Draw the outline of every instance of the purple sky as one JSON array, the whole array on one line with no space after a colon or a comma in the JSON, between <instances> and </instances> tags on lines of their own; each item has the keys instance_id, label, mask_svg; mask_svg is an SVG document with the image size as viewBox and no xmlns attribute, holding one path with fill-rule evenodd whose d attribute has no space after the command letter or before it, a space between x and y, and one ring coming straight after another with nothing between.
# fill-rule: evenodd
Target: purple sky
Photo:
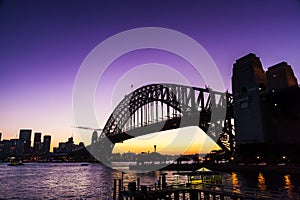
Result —
<instances>
[{"instance_id":1,"label":"purple sky","mask_svg":"<svg viewBox=\"0 0 300 200\"><path fill-rule=\"evenodd\" d=\"M115 34L133 28L152 26L169 28L184 33L199 42L208 52L218 67L222 75L226 88L231 89L230 82L232 67L235 60L251 52L255 53L261 60L265 69L282 61L288 62L292 67L297 77L300 77L300 1L292 0L236 1L131 1L27 1L0 1L0 95L0 130L3 134L3 138L11 138L16 136L21 128L31 128L35 131L40 131L44 134L52 134L55 147L58 141L64 141L73 133L72 92L77 72L81 64L90 51L102 41ZM140 64L149 62L147 51L143 53L138 52L128 55ZM172 55L165 56L160 52L149 52L158 56L155 61L171 65ZM96 105L98 117L102 126L110 110L100 111L102 105ZM121 71L122 63L113 70L110 74L113 78L115 72ZM200 80L195 86L204 87ZM103 83L109 85L109 80ZM198 82L193 78L192 83Z\"/></svg>"}]
</instances>

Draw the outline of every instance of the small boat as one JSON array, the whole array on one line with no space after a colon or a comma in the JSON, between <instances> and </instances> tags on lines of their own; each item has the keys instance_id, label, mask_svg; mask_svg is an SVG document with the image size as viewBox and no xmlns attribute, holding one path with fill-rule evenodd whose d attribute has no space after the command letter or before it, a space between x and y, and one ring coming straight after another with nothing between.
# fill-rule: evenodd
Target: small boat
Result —
<instances>
[{"instance_id":1,"label":"small boat","mask_svg":"<svg viewBox=\"0 0 300 200\"><path fill-rule=\"evenodd\" d=\"M24 165L22 161L21 160L17 160L13 157L10 158L10 164L9 162L8 166L15 166Z\"/></svg>"},{"instance_id":2,"label":"small boat","mask_svg":"<svg viewBox=\"0 0 300 200\"><path fill-rule=\"evenodd\" d=\"M88 163L82 163L81 166L88 166L90 164Z\"/></svg>"}]
</instances>

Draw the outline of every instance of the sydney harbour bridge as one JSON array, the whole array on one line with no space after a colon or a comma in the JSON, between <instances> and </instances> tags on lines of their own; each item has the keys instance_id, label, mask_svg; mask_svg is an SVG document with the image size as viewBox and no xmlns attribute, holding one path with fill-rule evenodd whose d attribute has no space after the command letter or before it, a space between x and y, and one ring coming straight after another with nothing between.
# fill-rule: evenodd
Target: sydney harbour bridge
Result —
<instances>
[{"instance_id":1,"label":"sydney harbour bridge","mask_svg":"<svg viewBox=\"0 0 300 200\"><path fill-rule=\"evenodd\" d=\"M115 144L130 139L152 133L191 126L197 126L201 129L212 139L227 153L233 153L235 146L235 135L233 125L233 102L232 95L227 92L214 91L209 88L202 88L173 84L150 84L139 88L124 97L114 110L107 121L99 137L95 131L92 137L91 152L99 161L105 161L109 159Z\"/></svg>"}]
</instances>

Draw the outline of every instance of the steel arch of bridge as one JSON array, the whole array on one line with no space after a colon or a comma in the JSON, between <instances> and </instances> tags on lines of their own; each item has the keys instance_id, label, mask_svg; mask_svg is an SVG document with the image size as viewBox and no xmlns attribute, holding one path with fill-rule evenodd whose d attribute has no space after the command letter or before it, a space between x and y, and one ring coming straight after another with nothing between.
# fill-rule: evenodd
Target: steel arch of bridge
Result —
<instances>
[{"instance_id":1,"label":"steel arch of bridge","mask_svg":"<svg viewBox=\"0 0 300 200\"><path fill-rule=\"evenodd\" d=\"M174 84L151 84L139 88L124 97L111 114L98 140L100 151L108 153L112 151L114 144L135 137L150 133L145 130L149 127L154 127L156 123L161 125L159 131L188 126L198 126L222 148L225 152L233 152L235 145L235 137L233 129L232 96L227 92L219 92L213 91L208 88L200 88ZM146 117L155 112L151 106L155 102L156 108L160 107L162 112L166 112L166 119L160 120L152 116L152 121L150 124ZM224 113L224 115L218 116L212 114L215 112ZM139 130L143 134L136 135L135 130ZM177 114L171 117L170 109ZM140 122L138 119L140 115Z\"/></svg>"}]
</instances>

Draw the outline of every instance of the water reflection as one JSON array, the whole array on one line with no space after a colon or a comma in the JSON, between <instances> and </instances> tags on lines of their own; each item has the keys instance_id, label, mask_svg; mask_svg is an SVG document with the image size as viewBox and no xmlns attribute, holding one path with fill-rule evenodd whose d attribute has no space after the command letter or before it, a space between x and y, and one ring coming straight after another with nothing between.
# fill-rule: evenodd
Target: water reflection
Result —
<instances>
[{"instance_id":1,"label":"water reflection","mask_svg":"<svg viewBox=\"0 0 300 200\"><path fill-rule=\"evenodd\" d=\"M264 191L267 189L267 188L264 176L263 175L261 172L259 172L258 177L258 182L257 183L259 190Z\"/></svg>"},{"instance_id":2,"label":"water reflection","mask_svg":"<svg viewBox=\"0 0 300 200\"><path fill-rule=\"evenodd\" d=\"M291 181L290 176L291 175L284 175L284 189L286 189L287 193L289 198L292 198L292 193L294 186Z\"/></svg>"},{"instance_id":3,"label":"water reflection","mask_svg":"<svg viewBox=\"0 0 300 200\"><path fill-rule=\"evenodd\" d=\"M241 192L239 188L238 189L239 185L239 182L237 174L234 172L232 172L231 175L232 185L234 189L234 191L240 193Z\"/></svg>"},{"instance_id":4,"label":"water reflection","mask_svg":"<svg viewBox=\"0 0 300 200\"><path fill-rule=\"evenodd\" d=\"M112 170L97 163L86 166L81 166L80 163L31 163L18 167L11 167L6 164L0 163L0 199L18 199L22 198L27 199L92 199L112 200L112 191L114 179L122 179L122 174L120 171ZM244 189L251 187L263 191L267 189L276 190L284 188L290 199L295 199L294 192L300 188L300 174L291 174L289 175L277 173L263 173L249 172L243 173L241 172L223 173L223 182L227 185L231 185L235 191L242 193ZM166 179L167 185L178 183L183 183L187 182L187 177L182 175L175 176L176 171L167 171L161 172L158 171L141 174L127 173L123 175L124 181L124 187L127 187L129 182L140 180L140 185L154 185L162 175L162 173L166 173Z\"/></svg>"},{"instance_id":5,"label":"water reflection","mask_svg":"<svg viewBox=\"0 0 300 200\"><path fill-rule=\"evenodd\" d=\"M232 185L235 187L237 187L239 182L238 183L238 178L236 173L234 172L232 172L231 175L232 181Z\"/></svg>"}]
</instances>

